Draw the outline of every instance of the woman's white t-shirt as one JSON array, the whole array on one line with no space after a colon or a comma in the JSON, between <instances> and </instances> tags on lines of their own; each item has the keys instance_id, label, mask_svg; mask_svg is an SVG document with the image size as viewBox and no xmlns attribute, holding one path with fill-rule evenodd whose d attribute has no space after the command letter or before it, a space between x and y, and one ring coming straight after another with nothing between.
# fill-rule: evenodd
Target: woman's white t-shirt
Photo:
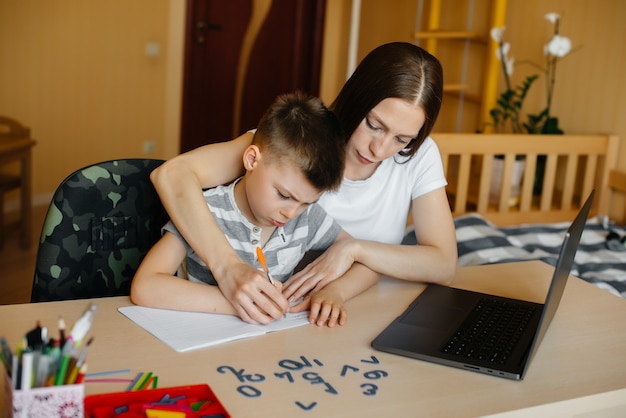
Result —
<instances>
[{"instance_id":1,"label":"woman's white t-shirt","mask_svg":"<svg viewBox=\"0 0 626 418\"><path fill-rule=\"evenodd\" d=\"M415 198L447 185L439 151L434 141L429 136L420 147L415 155L408 162L406 157L397 156L383 160L372 176L365 180L354 181L344 178L338 191L324 193L318 203L355 239L372 240L384 243L399 244L404 235L411 202Z\"/></svg>"}]
</instances>

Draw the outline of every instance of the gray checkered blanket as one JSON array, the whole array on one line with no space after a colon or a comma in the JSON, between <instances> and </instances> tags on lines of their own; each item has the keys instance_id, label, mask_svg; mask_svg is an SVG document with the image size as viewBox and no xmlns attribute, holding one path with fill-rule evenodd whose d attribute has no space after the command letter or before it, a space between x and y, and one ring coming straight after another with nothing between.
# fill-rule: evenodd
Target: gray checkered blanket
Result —
<instances>
[{"instance_id":1,"label":"gray checkered blanket","mask_svg":"<svg viewBox=\"0 0 626 418\"><path fill-rule=\"evenodd\" d=\"M569 222L525 225L510 227L496 227L478 214L469 214L455 218L455 222L459 259L458 266L469 266L539 259L554 266L557 258L564 235L570 224ZM613 294L626 299L626 252L608 248L606 240L609 231L614 231L622 238L626 233L626 229L612 224L604 225L596 219L590 219L587 223L572 267L571 274ZM410 229L405 238L405 243L415 243L415 237Z\"/></svg>"}]
</instances>

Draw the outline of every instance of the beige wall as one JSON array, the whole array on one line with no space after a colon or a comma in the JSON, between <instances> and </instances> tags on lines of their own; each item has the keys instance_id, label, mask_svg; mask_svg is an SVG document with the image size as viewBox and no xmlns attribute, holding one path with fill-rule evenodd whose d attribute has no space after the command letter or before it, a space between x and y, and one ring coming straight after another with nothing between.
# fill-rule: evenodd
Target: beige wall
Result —
<instances>
[{"instance_id":1,"label":"beige wall","mask_svg":"<svg viewBox=\"0 0 626 418\"><path fill-rule=\"evenodd\" d=\"M182 43L183 1L155 0L61 0L53 1L25 0L0 0L0 114L15 118L30 127L37 144L34 150L34 185L35 203L45 203L60 181L73 170L97 161L116 158L143 156L144 141L153 141L156 150L149 156L175 155L178 139L181 54L182 45L170 45L170 38ZM159 56L147 56L145 50L148 42L159 44Z\"/></svg>"},{"instance_id":2,"label":"beige wall","mask_svg":"<svg viewBox=\"0 0 626 418\"><path fill-rule=\"evenodd\" d=\"M34 151L34 185L35 203L45 203L59 182L74 169L93 162L111 158L142 157L144 141L155 141L155 151L149 157L168 158L177 153L179 137L184 0L0 0L0 114L14 117L30 126L38 143ZM550 36L551 26L543 17L546 12L555 11L563 15L562 32L581 48L560 64L553 109L565 131L571 133L612 132L626 140L626 85L620 76L626 66L626 32L622 22L626 14L626 0L508 0L506 37L512 44L512 54L518 59L541 60L542 47ZM410 40L410 33L414 30L417 0L363 0L358 59L377 44L394 40ZM328 104L333 100L346 77L351 0L327 0L328 12L323 55L321 96ZM536 111L544 103L538 83L527 103L529 111ZM145 56L147 42L156 42L161 46L158 58ZM626 146L620 148L619 168L626 171ZM455 130L443 117L436 130ZM524 76L521 67L515 76ZM448 8L444 12L460 13Z\"/></svg>"}]
</instances>

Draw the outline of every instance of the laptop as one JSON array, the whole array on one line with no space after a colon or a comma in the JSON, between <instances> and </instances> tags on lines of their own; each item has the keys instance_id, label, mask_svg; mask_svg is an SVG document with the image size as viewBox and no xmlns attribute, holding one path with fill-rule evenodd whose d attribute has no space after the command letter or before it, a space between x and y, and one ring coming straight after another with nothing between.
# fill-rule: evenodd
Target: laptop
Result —
<instances>
[{"instance_id":1,"label":"laptop","mask_svg":"<svg viewBox=\"0 0 626 418\"><path fill-rule=\"evenodd\" d=\"M551 284L544 304L497 296L433 284L429 285L410 305L407 309L380 333L371 343L373 348L382 351L463 369L516 380L522 379L555 314L562 296L589 212L594 194L593 190L565 234L554 271Z\"/></svg>"}]
</instances>

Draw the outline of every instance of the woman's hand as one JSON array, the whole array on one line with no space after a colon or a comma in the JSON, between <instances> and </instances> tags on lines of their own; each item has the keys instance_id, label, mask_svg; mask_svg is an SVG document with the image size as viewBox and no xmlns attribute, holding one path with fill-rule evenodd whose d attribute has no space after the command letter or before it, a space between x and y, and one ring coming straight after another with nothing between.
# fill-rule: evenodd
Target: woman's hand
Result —
<instances>
[{"instance_id":1,"label":"woman's hand","mask_svg":"<svg viewBox=\"0 0 626 418\"><path fill-rule=\"evenodd\" d=\"M223 270L223 274L215 277L224 296L233 306L240 318L246 322L256 324L265 324L282 317L289 307L286 297L281 293L282 283L276 281L276 286L272 285L264 273L246 263L241 261L231 264Z\"/></svg>"},{"instance_id":2,"label":"woman's hand","mask_svg":"<svg viewBox=\"0 0 626 418\"><path fill-rule=\"evenodd\" d=\"M342 235L321 255L302 270L287 280L283 289L283 295L290 301L295 301L303 297L310 292L314 292L319 291L327 285L341 276L352 266L356 259L354 255L357 241L353 239L346 233L342 231Z\"/></svg>"}]
</instances>

